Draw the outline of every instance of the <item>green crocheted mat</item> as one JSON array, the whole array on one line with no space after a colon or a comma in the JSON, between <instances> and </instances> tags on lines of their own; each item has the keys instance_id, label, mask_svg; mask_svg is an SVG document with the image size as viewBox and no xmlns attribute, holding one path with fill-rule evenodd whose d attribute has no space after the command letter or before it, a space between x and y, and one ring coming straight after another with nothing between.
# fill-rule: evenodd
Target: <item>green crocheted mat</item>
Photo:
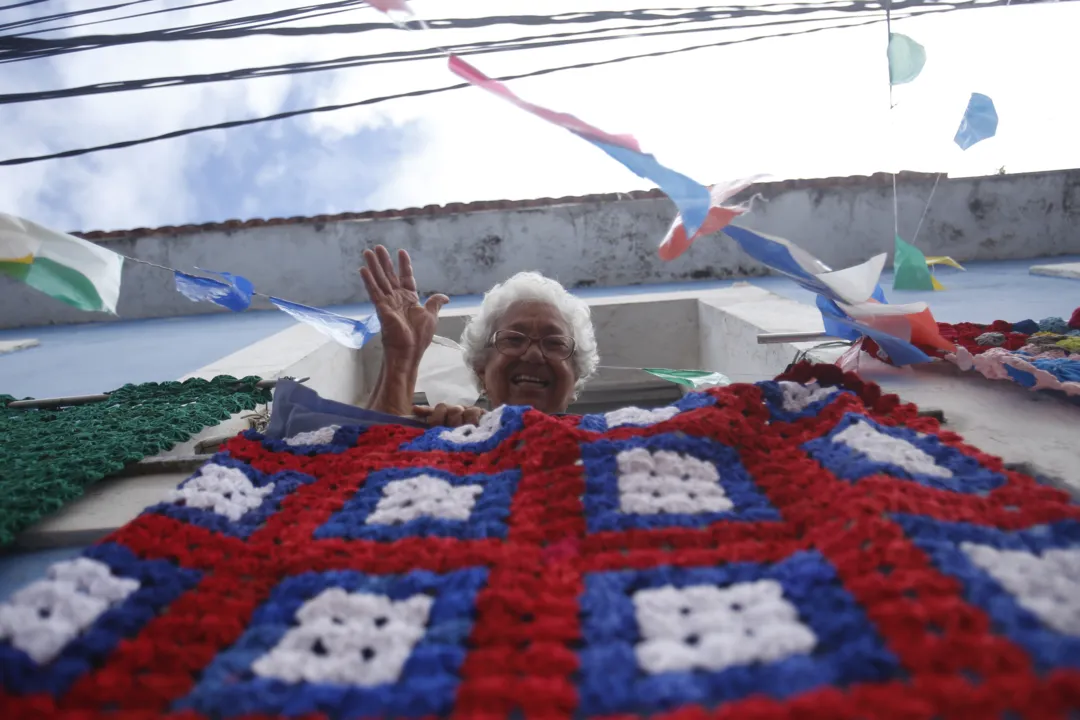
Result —
<instances>
[{"instance_id":1,"label":"green crocheted mat","mask_svg":"<svg viewBox=\"0 0 1080 720\"><path fill-rule=\"evenodd\" d=\"M88 485L121 471L125 466L162 452L241 411L250 410L270 400L271 390L258 388L259 377L218 376L212 380L190 379L185 381L127 385L115 391L103 402L60 409L14 409L6 406L16 398L0 394L0 548L11 543L17 534L39 519L82 495Z\"/></svg>"}]
</instances>

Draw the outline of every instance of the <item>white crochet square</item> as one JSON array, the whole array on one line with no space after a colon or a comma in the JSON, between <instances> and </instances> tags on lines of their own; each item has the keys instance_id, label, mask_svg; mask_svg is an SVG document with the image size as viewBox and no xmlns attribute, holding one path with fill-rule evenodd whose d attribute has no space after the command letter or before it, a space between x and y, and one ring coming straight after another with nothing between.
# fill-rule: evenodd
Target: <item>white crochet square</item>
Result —
<instances>
[{"instance_id":1,"label":"white crochet square","mask_svg":"<svg viewBox=\"0 0 1080 720\"><path fill-rule=\"evenodd\" d=\"M617 456L619 501L620 511L626 514L717 513L731 510L734 506L721 485L719 472L712 463L693 457L663 450L652 452L644 448L634 448L620 452Z\"/></svg>"},{"instance_id":2,"label":"white crochet square","mask_svg":"<svg viewBox=\"0 0 1080 720\"><path fill-rule=\"evenodd\" d=\"M235 521L251 510L260 506L265 498L273 492L275 484L271 483L261 487L254 486L248 476L239 469L213 464L208 464L202 467L199 475L190 479L181 487L169 493L165 501L178 505L209 510Z\"/></svg>"},{"instance_id":3,"label":"white crochet square","mask_svg":"<svg viewBox=\"0 0 1080 720\"><path fill-rule=\"evenodd\" d=\"M274 678L290 683L306 682L371 687L396 682L415 645L424 635L433 599L426 595L416 595L404 600L394 601L383 595L347 592L340 588L328 588L302 606L295 615L297 625L287 631L275 647L255 661L251 670L261 677Z\"/></svg>"},{"instance_id":4,"label":"white crochet square","mask_svg":"<svg viewBox=\"0 0 1080 720\"><path fill-rule=\"evenodd\" d=\"M639 666L650 674L699 670L719 671L732 666L775 662L797 654L808 654L816 645L816 635L799 620L796 608L783 597L782 585L773 580L759 580L721 588L710 585L698 585L679 589L669 586L638 591L632 596L641 639L635 649Z\"/></svg>"},{"instance_id":5,"label":"white crochet square","mask_svg":"<svg viewBox=\"0 0 1080 720\"><path fill-rule=\"evenodd\" d=\"M1080 549L1075 548L1046 550L1040 555L1018 550L1000 550L991 546L972 543L962 543L961 548L971 561L989 574L1009 593L1015 598L1018 604L1036 616L1047 626L1063 634L1080 637Z\"/></svg>"},{"instance_id":6,"label":"white crochet square","mask_svg":"<svg viewBox=\"0 0 1080 720\"><path fill-rule=\"evenodd\" d=\"M782 406L785 411L796 413L804 410L811 405L838 392L837 388L822 388L813 383L805 385L789 381L780 381L779 383L782 393Z\"/></svg>"},{"instance_id":7,"label":"white crochet square","mask_svg":"<svg viewBox=\"0 0 1080 720\"><path fill-rule=\"evenodd\" d=\"M13 594L9 602L0 604L0 641L8 640L15 647L27 653L33 661L41 665L48 663L61 653L64 647L94 623L98 617L111 607L121 602L141 586L134 579L115 577L108 565L89 558L79 558L55 564L47 571L47 579L35 581Z\"/></svg>"},{"instance_id":8,"label":"white crochet square","mask_svg":"<svg viewBox=\"0 0 1080 720\"><path fill-rule=\"evenodd\" d=\"M669 420L680 412L676 406L667 406L662 408L646 409L631 407L621 408L604 414L605 422L608 429L627 425L646 426Z\"/></svg>"},{"instance_id":9,"label":"white crochet square","mask_svg":"<svg viewBox=\"0 0 1080 720\"><path fill-rule=\"evenodd\" d=\"M942 478L953 478L953 472L947 468L938 465L935 459L920 448L904 439L881 432L866 422L857 421L832 437L832 442L842 444L863 454L873 462L891 464L902 468L910 473Z\"/></svg>"},{"instance_id":10,"label":"white crochet square","mask_svg":"<svg viewBox=\"0 0 1080 720\"><path fill-rule=\"evenodd\" d=\"M465 445L486 441L493 437L501 428L501 416L505 406L501 406L482 416L477 425L465 425L452 429L445 430L439 434L439 438L452 444Z\"/></svg>"},{"instance_id":11,"label":"white crochet square","mask_svg":"<svg viewBox=\"0 0 1080 720\"><path fill-rule=\"evenodd\" d=\"M340 428L340 425L332 425L323 428L299 433L289 438L285 439L285 443L291 446L310 445L320 445L329 444L333 439L336 433Z\"/></svg>"},{"instance_id":12,"label":"white crochet square","mask_svg":"<svg viewBox=\"0 0 1080 720\"><path fill-rule=\"evenodd\" d=\"M420 475L388 482L383 488L382 495L374 510L364 522L370 525L379 524L386 525L403 523L423 517L462 521L468 520L478 496L483 492L482 486L473 484L455 486L443 479L428 475Z\"/></svg>"}]
</instances>

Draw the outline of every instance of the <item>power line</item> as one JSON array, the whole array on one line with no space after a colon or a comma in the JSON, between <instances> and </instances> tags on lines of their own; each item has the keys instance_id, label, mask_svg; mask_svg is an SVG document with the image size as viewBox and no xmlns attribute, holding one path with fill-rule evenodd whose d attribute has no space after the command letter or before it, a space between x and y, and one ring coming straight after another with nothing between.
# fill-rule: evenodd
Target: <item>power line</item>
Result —
<instances>
[{"instance_id":1,"label":"power line","mask_svg":"<svg viewBox=\"0 0 1080 720\"><path fill-rule=\"evenodd\" d=\"M269 27L267 21L280 20L318 9L331 9L363 4L362 0L339 0L302 8L184 27L122 34L89 35L55 38L41 38L18 36L0 36L0 59L6 62L45 57L74 52L148 42L169 42L220 39L233 39L263 35L290 37L333 34L353 34L392 27L385 22L344 24L309 27ZM777 13L758 6L727 6L723 7L648 9L617 11L597 11L544 15L521 15L429 20L426 24L431 29L472 29L497 25L524 25L537 26L594 23L616 21L663 22L679 18L687 20L734 19ZM793 8L785 2L783 14L792 15L831 11L854 13L880 10L880 5L872 0L824 0L817 3L800 4ZM955 3L926 2L922 0L897 0L893 8L898 11L921 7L958 9ZM966 7L1003 5L1011 0L965 0ZM1016 0L1017 4L1035 0Z\"/></svg>"},{"instance_id":2,"label":"power line","mask_svg":"<svg viewBox=\"0 0 1080 720\"><path fill-rule=\"evenodd\" d=\"M206 32L223 31L242 32L244 26L269 20L279 20L295 18L319 9L346 8L356 8L368 4L363 0L336 0L336 1L260 14L185 26L133 33L106 35L90 35L54 38L36 38L21 34L0 36L0 57L11 56L15 59L33 59L84 50L111 47L142 42L160 42L172 40L199 39L190 35ZM387 23L370 23L371 29L393 27ZM148 0L134 0L134 2L143 2Z\"/></svg>"},{"instance_id":3,"label":"power line","mask_svg":"<svg viewBox=\"0 0 1080 720\"><path fill-rule=\"evenodd\" d=\"M88 9L64 12L46 16L21 20L0 25L0 30L6 30L35 25L50 21L67 19L84 15L105 12L151 1L153 0L127 0L129 1L107 6L102 6Z\"/></svg>"},{"instance_id":4,"label":"power line","mask_svg":"<svg viewBox=\"0 0 1080 720\"><path fill-rule=\"evenodd\" d=\"M442 57L446 51L441 46L420 50L394 51L364 56L351 56L321 61L299 62L196 75L167 76L134 80L96 83L91 85L34 92L0 94L0 105L161 88L340 70L382 64L391 64ZM781 20L748 25L733 25L684 28L647 32L639 26L623 26L537 36L525 36L507 40L487 41L451 46L451 51L464 56L500 52L537 49L634 38L649 38L692 33L728 31L837 20L835 18ZM685 21L652 24L648 29L687 25ZM597 36L598 33L630 31L619 35Z\"/></svg>"},{"instance_id":5,"label":"power line","mask_svg":"<svg viewBox=\"0 0 1080 720\"><path fill-rule=\"evenodd\" d=\"M122 149L214 130L224 130L267 122L283 120L310 114L329 112L375 104L391 100L432 95L469 87L468 82L453 85L394 94L347 103L321 106L278 113L262 117L231 121L178 130L154 136L64 151L50 154L9 159L0 161L0 167L21 165L50 160L82 156L102 151ZM881 23L884 19L875 19L867 21L738 39L619 57L605 60L579 63L502 77L503 82L546 75L566 70L598 67L637 59L666 56L703 49L730 45L767 39L803 35L827 30L844 29ZM926 12L947 12L948 8Z\"/></svg>"},{"instance_id":6,"label":"power line","mask_svg":"<svg viewBox=\"0 0 1080 720\"><path fill-rule=\"evenodd\" d=\"M99 20L77 23L56 27L44 28L18 33L19 36L31 35L72 29L138 18L220 4L234 0L205 0L207 1L180 6L166 8ZM40 24L64 18L54 16L36 19L34 24ZM0 26L0 30L5 28Z\"/></svg>"},{"instance_id":7,"label":"power line","mask_svg":"<svg viewBox=\"0 0 1080 720\"><path fill-rule=\"evenodd\" d=\"M10 10L32 5L39 4L50 0L26 0L26 1L5 6L0 6L0 11Z\"/></svg>"}]
</instances>

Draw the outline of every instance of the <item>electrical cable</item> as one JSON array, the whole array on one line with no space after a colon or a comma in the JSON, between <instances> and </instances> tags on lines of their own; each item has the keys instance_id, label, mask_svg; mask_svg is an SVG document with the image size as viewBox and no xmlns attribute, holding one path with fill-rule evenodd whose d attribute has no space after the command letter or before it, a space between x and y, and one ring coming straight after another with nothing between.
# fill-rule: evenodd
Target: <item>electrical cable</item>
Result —
<instances>
[{"instance_id":1,"label":"electrical cable","mask_svg":"<svg viewBox=\"0 0 1080 720\"><path fill-rule=\"evenodd\" d=\"M443 47L389 52L365 56L349 56L335 59L246 68L209 74L172 76L97 83L90 85L44 91L0 94L0 105L161 88L347 69L380 64L388 64L436 58L446 54ZM450 51L463 56L521 50L538 49L612 40L649 38L691 33L753 29L794 24L835 21L835 18L778 20L750 25L733 25L684 28L646 32L639 26L623 26L537 36L525 36L507 40L485 41L451 46ZM673 25L682 26L690 23L678 20L649 26L648 31ZM620 32L625 30L632 32L611 36L595 36L600 33Z\"/></svg>"},{"instance_id":2,"label":"electrical cable","mask_svg":"<svg viewBox=\"0 0 1080 720\"><path fill-rule=\"evenodd\" d=\"M168 42L219 39L233 39L263 35L290 37L332 34L349 34L390 28L388 23L361 23L306 27L234 27L238 23L249 25L296 15L314 9L329 9L357 4L362 0L340 0L330 3L187 27L108 35L82 35L54 38L40 38L17 36L0 36L0 58L9 61L40 58L80 51L148 42ZM430 20L426 22L428 29L472 29L506 24L535 26L594 23L621 20L662 22L681 18L687 20L714 20L752 17L767 14L797 15L830 11L853 13L880 10L880 4L866 0L847 2L839 0L828 0L813 4L803 4L780 13L750 6L666 10L598 11L547 16L523 15ZM962 9L966 7L1003 5L1010 0L969 0L961 7L956 7L957 3L939 3L920 0L896 0L893 9L902 10L923 6L938 9ZM684 10L682 16L672 16L679 10Z\"/></svg>"},{"instance_id":3,"label":"electrical cable","mask_svg":"<svg viewBox=\"0 0 1080 720\"><path fill-rule=\"evenodd\" d=\"M103 151L121 149L214 130L222 130L287 119L315 113L321 113L375 104L391 100L437 94L472 86L467 83L459 83L454 85L406 92L346 103L313 107L283 112L261 117L230 121L178 130L154 136L75 149L42 155L8 159L0 161L0 167L20 165L49 160L82 156ZM636 59L668 56L708 48L732 45L766 39L804 35L823 31L866 26L881 23L883 19L874 19L857 23L771 34L619 57L598 61L585 62L502 77L502 82L546 75L566 70L599 67ZM949 10L939 10L927 12L944 12Z\"/></svg>"},{"instance_id":4,"label":"electrical cable","mask_svg":"<svg viewBox=\"0 0 1080 720\"><path fill-rule=\"evenodd\" d=\"M128 1L112 5L64 12L51 15L0 24L0 30L8 30L35 25L56 20L62 20L85 15L106 12L151 1L153 0L128 0Z\"/></svg>"},{"instance_id":5,"label":"electrical cable","mask_svg":"<svg viewBox=\"0 0 1080 720\"><path fill-rule=\"evenodd\" d=\"M76 28L145 17L161 14L232 2L234 0L207 0L187 5L171 7L105 19L71 24L57 27L43 28L19 33L15 36L24 36L50 32L71 30ZM43 18L37 21L40 23L52 21L53 18Z\"/></svg>"},{"instance_id":6,"label":"electrical cable","mask_svg":"<svg viewBox=\"0 0 1080 720\"><path fill-rule=\"evenodd\" d=\"M7 10L10 10L37 4L50 1L48 0L26 0L26 1L9 5L4 6L0 6L0 12Z\"/></svg>"}]
</instances>

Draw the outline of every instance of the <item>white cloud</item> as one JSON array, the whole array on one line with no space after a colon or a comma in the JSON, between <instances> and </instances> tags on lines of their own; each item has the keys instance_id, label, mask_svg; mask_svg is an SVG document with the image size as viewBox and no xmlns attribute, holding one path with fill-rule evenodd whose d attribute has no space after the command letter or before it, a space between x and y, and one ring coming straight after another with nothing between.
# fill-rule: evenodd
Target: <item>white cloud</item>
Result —
<instances>
[{"instance_id":1,"label":"white cloud","mask_svg":"<svg viewBox=\"0 0 1080 720\"><path fill-rule=\"evenodd\" d=\"M611 132L633 132L647 152L705 183L764 171L782 177L860 174L903 168L970 174L1080 166L1080 149L1065 139L1080 110L1080 100L1071 88L1070 29L1079 26L1080 5L1066 3L959 11L897 21L892 29L912 36L928 49L924 75L895 91L896 108L889 112L884 25L760 41L514 81L510 86L524 98L573 114ZM622 191L650 186L580 140L476 89L307 116L295 132L260 135L264 147L253 148L250 131L218 132L66 160L0 169L0 208L66 229L170 224L220 219L197 214L208 179L198 173L212 152L244 162L265 155L265 163L237 175L235 215L276 213L258 199L297 181L308 189L296 202L309 213L479 200ZM330 104L456 83L441 59L295 76L88 97L1 108L0 157L14 157L156 134L183 127L278 112L291 96L309 104ZM0 92L77 85L104 80L202 72L598 28L591 24L409 32L391 29L352 35L168 43L77 53L49 61L6 65ZM613 41L467 58L491 76L796 29L782 26ZM228 4L86 29L112 32L178 25L296 6L283 0ZM951 140L971 91L994 97L1001 119L998 136L962 153ZM360 131L392 128L407 130L408 151L378 167L336 149ZM466 17L508 13L505 0L412 0L420 17ZM581 0L515 2L514 12L545 15L582 10ZM310 24L378 21L381 15L367 8L313 20ZM350 191L350 178L378 174L378 190L365 198ZM617 10L651 6L646 0L592 1L587 9ZM80 4L70 0L48 4L56 12Z\"/></svg>"}]
</instances>

